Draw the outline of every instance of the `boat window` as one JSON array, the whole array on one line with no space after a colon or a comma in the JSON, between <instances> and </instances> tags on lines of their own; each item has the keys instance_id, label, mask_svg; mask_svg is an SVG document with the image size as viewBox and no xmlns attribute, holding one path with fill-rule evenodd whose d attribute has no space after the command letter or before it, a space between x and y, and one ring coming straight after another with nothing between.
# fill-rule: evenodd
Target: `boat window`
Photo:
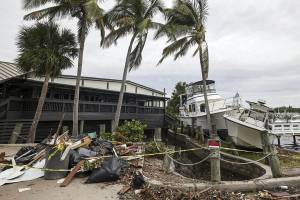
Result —
<instances>
[{"instance_id":1,"label":"boat window","mask_svg":"<svg viewBox=\"0 0 300 200\"><path fill-rule=\"evenodd\" d=\"M195 112L195 104L191 104L190 106L189 104L189 112Z\"/></svg>"},{"instance_id":2,"label":"boat window","mask_svg":"<svg viewBox=\"0 0 300 200\"><path fill-rule=\"evenodd\" d=\"M284 125L284 127L290 127L290 125Z\"/></svg>"},{"instance_id":3,"label":"boat window","mask_svg":"<svg viewBox=\"0 0 300 200\"><path fill-rule=\"evenodd\" d=\"M201 112L205 112L205 104L201 104L200 106L200 110Z\"/></svg>"},{"instance_id":4,"label":"boat window","mask_svg":"<svg viewBox=\"0 0 300 200\"><path fill-rule=\"evenodd\" d=\"M293 125L293 127L299 127L299 125Z\"/></svg>"},{"instance_id":5,"label":"boat window","mask_svg":"<svg viewBox=\"0 0 300 200\"><path fill-rule=\"evenodd\" d=\"M275 125L275 127L281 127L281 125Z\"/></svg>"}]
</instances>

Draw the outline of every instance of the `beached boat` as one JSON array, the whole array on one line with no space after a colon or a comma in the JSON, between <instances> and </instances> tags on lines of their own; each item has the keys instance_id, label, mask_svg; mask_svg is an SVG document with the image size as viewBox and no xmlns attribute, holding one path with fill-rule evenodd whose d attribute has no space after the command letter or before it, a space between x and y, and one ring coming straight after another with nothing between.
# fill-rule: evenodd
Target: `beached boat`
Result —
<instances>
[{"instance_id":1,"label":"beached boat","mask_svg":"<svg viewBox=\"0 0 300 200\"><path fill-rule=\"evenodd\" d=\"M203 89L204 91L203 81L200 81L187 85L185 94L181 95L180 106L180 116L179 114L180 119L185 125L201 127L204 131L208 131L205 103ZM210 113L211 113L212 124L216 125L217 132L224 131L228 132L223 115L227 112L232 111L235 107L239 107L240 99L238 94L233 98L225 99L216 93L215 85L215 81L211 80L206 80L207 89L206 87L207 92L207 96L209 104Z\"/></svg>"},{"instance_id":2,"label":"beached boat","mask_svg":"<svg viewBox=\"0 0 300 200\"><path fill-rule=\"evenodd\" d=\"M246 147L251 148L262 148L261 134L269 134L270 141L272 144L275 140L275 136L278 137L284 136L285 137L289 136L289 137L300 134L300 116L296 115L288 118L282 114L275 114L271 108L266 105L265 101L260 100L257 102L246 101L250 107L249 109L241 108L239 109L243 111L239 114L235 113L228 113L224 115L225 120L228 130L228 135L232 138L234 143L238 146Z\"/></svg>"}]
</instances>

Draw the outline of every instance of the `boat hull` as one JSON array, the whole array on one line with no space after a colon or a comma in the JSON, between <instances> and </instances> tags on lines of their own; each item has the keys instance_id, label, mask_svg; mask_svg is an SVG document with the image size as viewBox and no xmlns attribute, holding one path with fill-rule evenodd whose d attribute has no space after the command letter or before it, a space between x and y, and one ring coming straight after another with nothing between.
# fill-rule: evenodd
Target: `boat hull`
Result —
<instances>
[{"instance_id":1,"label":"boat hull","mask_svg":"<svg viewBox=\"0 0 300 200\"><path fill-rule=\"evenodd\" d=\"M265 134L266 130L260 127L255 127L254 125L248 124L246 123L231 117L224 115L226 125L228 130L228 134L232 139L234 143L238 146L240 146L248 148L257 148L262 149L262 145L261 134ZM269 140L272 141L273 136L270 136Z\"/></svg>"}]
</instances>

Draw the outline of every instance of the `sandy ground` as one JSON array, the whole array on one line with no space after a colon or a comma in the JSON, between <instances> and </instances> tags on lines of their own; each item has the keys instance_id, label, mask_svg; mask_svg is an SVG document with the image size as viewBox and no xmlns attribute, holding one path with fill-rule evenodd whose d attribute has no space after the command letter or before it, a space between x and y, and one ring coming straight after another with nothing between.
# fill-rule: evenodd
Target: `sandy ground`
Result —
<instances>
[{"instance_id":1,"label":"sandy ground","mask_svg":"<svg viewBox=\"0 0 300 200\"><path fill-rule=\"evenodd\" d=\"M45 180L42 178L31 181L22 182L11 184L7 184L3 186L0 186L0 200L58 200L86 200L103 200L101 199L109 200L113 200L118 199L117 193L123 186L119 184L104 183L92 184L84 184L86 178L75 178L68 186L64 188L60 187L56 180ZM14 154L20 148L16 147L6 147L0 146L0 152L6 152L6 155ZM30 191L19 192L18 189L21 188L30 188Z\"/></svg>"}]
</instances>

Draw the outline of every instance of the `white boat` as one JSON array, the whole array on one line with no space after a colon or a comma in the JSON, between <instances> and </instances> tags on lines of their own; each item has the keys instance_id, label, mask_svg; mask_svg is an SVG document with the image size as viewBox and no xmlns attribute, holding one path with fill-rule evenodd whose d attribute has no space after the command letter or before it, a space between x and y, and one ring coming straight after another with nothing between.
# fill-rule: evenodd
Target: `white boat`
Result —
<instances>
[{"instance_id":1,"label":"white boat","mask_svg":"<svg viewBox=\"0 0 300 200\"><path fill-rule=\"evenodd\" d=\"M250 109L240 108L240 113L236 112L233 116L231 112L224 115L225 120L228 130L228 134L236 145L249 148L257 148L262 149L261 134L266 134L269 130L267 125L270 108L266 106L264 101L252 102L248 101L246 102L250 105ZM270 142L273 141L271 135Z\"/></svg>"},{"instance_id":2,"label":"white boat","mask_svg":"<svg viewBox=\"0 0 300 200\"><path fill-rule=\"evenodd\" d=\"M274 114L272 109L265 105L265 101L259 100L258 102L254 102L246 101L250 105L250 109L240 108L241 112L237 114L239 112L234 112L228 113L224 115L225 120L228 130L228 134L236 145L249 148L262 148L261 134L269 134L270 142L275 141L275 136L291 136L295 135L300 134L300 116L296 115L291 117L289 120L282 115Z\"/></svg>"},{"instance_id":3,"label":"white boat","mask_svg":"<svg viewBox=\"0 0 300 200\"><path fill-rule=\"evenodd\" d=\"M185 125L201 127L204 131L208 131L205 103L203 91L204 90L203 85L203 81L199 81L194 83L190 83L186 88L186 93L180 96L180 107L179 109L180 113L179 115L180 119ZM212 124L216 125L217 131L227 131L227 130L223 115L227 112L232 111L234 107L233 102L236 107L239 107L239 98L238 94L235 98L225 99L216 93L215 85L215 81L211 80L206 80L207 89L206 87L207 92L207 96L209 104L210 113L211 113Z\"/></svg>"}]
</instances>

